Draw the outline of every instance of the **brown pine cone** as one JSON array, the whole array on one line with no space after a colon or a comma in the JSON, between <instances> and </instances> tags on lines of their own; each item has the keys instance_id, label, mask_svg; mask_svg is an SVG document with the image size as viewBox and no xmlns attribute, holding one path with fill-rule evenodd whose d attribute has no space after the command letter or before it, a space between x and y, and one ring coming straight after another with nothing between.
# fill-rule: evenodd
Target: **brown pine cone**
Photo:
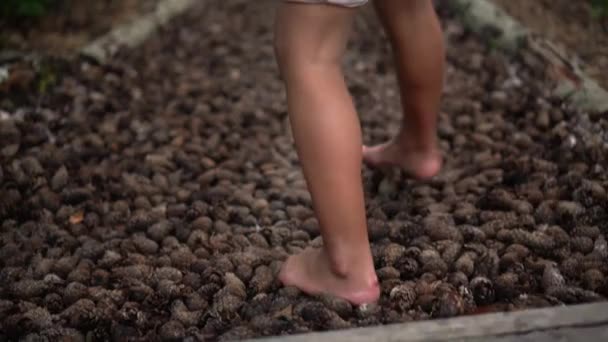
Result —
<instances>
[{"instance_id":1,"label":"brown pine cone","mask_svg":"<svg viewBox=\"0 0 608 342\"><path fill-rule=\"evenodd\" d=\"M434 241L443 240L450 240L460 242L462 241L462 236L459 230L455 226L454 220L450 215L446 214L431 214L424 219L422 223L423 223L425 234L429 237Z\"/></svg>"},{"instance_id":2,"label":"brown pine cone","mask_svg":"<svg viewBox=\"0 0 608 342\"><path fill-rule=\"evenodd\" d=\"M593 253L598 255L600 258L604 259L604 260L608 258L608 243L603 235L599 235L601 236L598 236L594 243Z\"/></svg>"},{"instance_id":3,"label":"brown pine cone","mask_svg":"<svg viewBox=\"0 0 608 342\"><path fill-rule=\"evenodd\" d=\"M573 237L587 237L592 239L595 240L601 233L600 229L596 226L578 226L571 231L570 235Z\"/></svg>"},{"instance_id":4,"label":"brown pine cone","mask_svg":"<svg viewBox=\"0 0 608 342\"><path fill-rule=\"evenodd\" d=\"M553 238L557 247L560 247L565 245L569 243L570 239L570 237L567 232L560 227L555 225L547 228L542 232L546 233L549 236Z\"/></svg>"},{"instance_id":5,"label":"brown pine cone","mask_svg":"<svg viewBox=\"0 0 608 342\"><path fill-rule=\"evenodd\" d=\"M495 299L495 291L493 283L487 278L482 276L479 276L472 279L470 283L470 287L474 297L475 302L478 306L487 305L493 303Z\"/></svg>"},{"instance_id":6,"label":"brown pine cone","mask_svg":"<svg viewBox=\"0 0 608 342\"><path fill-rule=\"evenodd\" d=\"M564 303L569 304L592 302L603 300L602 296L592 291L585 290L578 287L566 286L558 287L560 286L547 289L545 293L549 296L553 297Z\"/></svg>"},{"instance_id":7,"label":"brown pine cone","mask_svg":"<svg viewBox=\"0 0 608 342\"><path fill-rule=\"evenodd\" d=\"M519 282L519 278L517 274L511 272L507 272L500 275L494 280L495 291L497 299L509 300L518 296L521 292L518 284Z\"/></svg>"},{"instance_id":8,"label":"brown pine cone","mask_svg":"<svg viewBox=\"0 0 608 342\"><path fill-rule=\"evenodd\" d=\"M448 271L448 266L445 262L445 261L440 258L433 258L435 259L431 259L425 263L422 264L422 272L426 272L431 273L435 275L439 278L443 277Z\"/></svg>"},{"instance_id":9,"label":"brown pine cone","mask_svg":"<svg viewBox=\"0 0 608 342\"><path fill-rule=\"evenodd\" d=\"M412 279L418 275L419 267L418 263L415 259L408 257L404 255L395 263L395 268L400 272L401 276L405 279Z\"/></svg>"},{"instance_id":10,"label":"brown pine cone","mask_svg":"<svg viewBox=\"0 0 608 342\"><path fill-rule=\"evenodd\" d=\"M605 276L600 270L596 269L590 269L585 272L581 277L586 288L592 291L596 291L604 284L605 280Z\"/></svg>"},{"instance_id":11,"label":"brown pine cone","mask_svg":"<svg viewBox=\"0 0 608 342\"><path fill-rule=\"evenodd\" d=\"M465 253L458 258L455 262L454 267L456 270L461 272L468 276L472 275L475 267L475 263L472 256L470 252L469 253Z\"/></svg>"},{"instance_id":12,"label":"brown pine cone","mask_svg":"<svg viewBox=\"0 0 608 342\"><path fill-rule=\"evenodd\" d=\"M506 248L505 253L513 252L513 253L517 254L520 258L524 258L528 256L530 253L529 249L525 246L523 245L514 243L510 245Z\"/></svg>"},{"instance_id":13,"label":"brown pine cone","mask_svg":"<svg viewBox=\"0 0 608 342\"><path fill-rule=\"evenodd\" d=\"M589 253L593 250L594 244L593 240L591 238L584 236L576 236L571 238L570 243L571 247L573 251L578 251L584 254L588 254Z\"/></svg>"},{"instance_id":14,"label":"brown pine cone","mask_svg":"<svg viewBox=\"0 0 608 342\"><path fill-rule=\"evenodd\" d=\"M391 305L401 312L407 312L412 306L416 302L417 296L416 290L414 284L410 283L404 283L406 284L399 285L393 288L390 292L389 297L391 301Z\"/></svg>"},{"instance_id":15,"label":"brown pine cone","mask_svg":"<svg viewBox=\"0 0 608 342\"><path fill-rule=\"evenodd\" d=\"M460 255L462 249L462 245L459 243L450 241L450 244L447 245L443 251L441 256L444 261L449 265L452 265L455 261Z\"/></svg>"},{"instance_id":16,"label":"brown pine cone","mask_svg":"<svg viewBox=\"0 0 608 342\"><path fill-rule=\"evenodd\" d=\"M545 290L554 287L563 287L566 283L564 278L559 270L556 266L552 265L547 265L544 270L542 280L542 285Z\"/></svg>"},{"instance_id":17,"label":"brown pine cone","mask_svg":"<svg viewBox=\"0 0 608 342\"><path fill-rule=\"evenodd\" d=\"M486 241L486 235L484 231L477 227L470 225L462 225L457 227L460 231L463 236L465 242L481 242Z\"/></svg>"},{"instance_id":18,"label":"brown pine cone","mask_svg":"<svg viewBox=\"0 0 608 342\"><path fill-rule=\"evenodd\" d=\"M489 278L493 278L497 276L499 271L500 260L495 250L488 250L487 253L482 254L477 260L475 264L475 270L474 274L478 276L485 276Z\"/></svg>"},{"instance_id":19,"label":"brown pine cone","mask_svg":"<svg viewBox=\"0 0 608 342\"><path fill-rule=\"evenodd\" d=\"M398 260L404 255L405 251L405 247L401 245L395 243L391 243L386 246L382 252L382 265L387 266L394 266L397 260Z\"/></svg>"},{"instance_id":20,"label":"brown pine cone","mask_svg":"<svg viewBox=\"0 0 608 342\"><path fill-rule=\"evenodd\" d=\"M434 304L433 309L431 315L436 318L445 318L458 316L463 314L465 310L465 302L459 292L455 290L450 291L445 291L437 296L437 300Z\"/></svg>"},{"instance_id":21,"label":"brown pine cone","mask_svg":"<svg viewBox=\"0 0 608 342\"><path fill-rule=\"evenodd\" d=\"M581 261L580 259L576 257L570 256L571 257L567 258L561 262L560 267L561 272L568 277L573 278L577 277L580 273Z\"/></svg>"}]
</instances>

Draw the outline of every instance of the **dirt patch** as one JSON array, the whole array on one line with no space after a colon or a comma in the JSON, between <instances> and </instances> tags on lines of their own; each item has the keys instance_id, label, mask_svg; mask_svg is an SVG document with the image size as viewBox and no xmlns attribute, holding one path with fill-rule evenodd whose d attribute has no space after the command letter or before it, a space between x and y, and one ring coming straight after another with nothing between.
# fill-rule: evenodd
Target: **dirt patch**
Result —
<instances>
[{"instance_id":1,"label":"dirt patch","mask_svg":"<svg viewBox=\"0 0 608 342\"><path fill-rule=\"evenodd\" d=\"M439 130L446 166L437 178L424 184L407 179L388 181L379 173L364 168L369 233L383 293L378 305L355 308L343 301L325 296L311 297L280 285L274 276L288 254L322 243L286 120L285 98L273 54L272 18L275 1L232 0L205 7L197 6L135 51L124 51L107 65L71 64L44 98L0 113L0 339L57 340L68 335L72 340L231 340L249 337L292 334L605 300L608 294L607 195L608 120L598 113L579 113L548 95L552 88L540 70L531 70L516 57L509 59L467 31L446 12L440 11L449 41L447 79ZM345 63L348 83L360 111L365 143L387 140L399 121L400 111L394 68L377 22L358 19Z\"/></svg>"},{"instance_id":2,"label":"dirt patch","mask_svg":"<svg viewBox=\"0 0 608 342\"><path fill-rule=\"evenodd\" d=\"M0 50L36 51L54 55L66 55L74 52L88 42L104 34L117 25L124 23L144 13L148 13L155 8L159 0L92 1L63 1L61 8L51 9L50 13L38 20L32 20L17 22L0 21Z\"/></svg>"},{"instance_id":3,"label":"dirt patch","mask_svg":"<svg viewBox=\"0 0 608 342\"><path fill-rule=\"evenodd\" d=\"M604 89L608 89L608 18L601 20L593 17L590 1L550 0L491 0L499 5L524 25L535 32L564 47L569 54L573 54L579 58L582 63L582 68L588 75L597 80Z\"/></svg>"}]
</instances>

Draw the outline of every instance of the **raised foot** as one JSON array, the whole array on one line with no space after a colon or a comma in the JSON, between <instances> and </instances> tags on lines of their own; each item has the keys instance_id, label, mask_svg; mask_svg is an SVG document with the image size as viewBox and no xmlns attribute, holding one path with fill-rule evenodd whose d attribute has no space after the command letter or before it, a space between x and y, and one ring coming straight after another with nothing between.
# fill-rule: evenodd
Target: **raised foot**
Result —
<instances>
[{"instance_id":1,"label":"raised foot","mask_svg":"<svg viewBox=\"0 0 608 342\"><path fill-rule=\"evenodd\" d=\"M410 176L420 180L426 180L435 176L440 170L442 166L442 158L440 152L436 149L428 150L405 147L394 141L390 141L383 144L370 147L366 146L362 146L363 160L369 167L384 169L391 167L397 167L401 169Z\"/></svg>"},{"instance_id":2,"label":"raised foot","mask_svg":"<svg viewBox=\"0 0 608 342\"><path fill-rule=\"evenodd\" d=\"M322 249L308 248L299 254L291 256L285 261L279 274L279 280L286 286L293 286L310 295L330 294L348 301L354 305L358 305L375 303L378 299L380 295L380 290L378 282L373 266L368 269L357 269L349 270L344 277L333 272L328 259Z\"/></svg>"}]
</instances>

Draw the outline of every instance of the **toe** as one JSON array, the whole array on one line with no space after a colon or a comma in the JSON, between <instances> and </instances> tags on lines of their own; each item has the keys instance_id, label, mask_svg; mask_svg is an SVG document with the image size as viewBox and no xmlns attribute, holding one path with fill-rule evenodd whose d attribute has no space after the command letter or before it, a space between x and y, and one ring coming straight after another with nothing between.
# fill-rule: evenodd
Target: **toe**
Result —
<instances>
[{"instance_id":1,"label":"toe","mask_svg":"<svg viewBox=\"0 0 608 342\"><path fill-rule=\"evenodd\" d=\"M284 261L278 274L278 279L283 285L284 286L293 286L295 283L293 272L293 257L289 257Z\"/></svg>"}]
</instances>

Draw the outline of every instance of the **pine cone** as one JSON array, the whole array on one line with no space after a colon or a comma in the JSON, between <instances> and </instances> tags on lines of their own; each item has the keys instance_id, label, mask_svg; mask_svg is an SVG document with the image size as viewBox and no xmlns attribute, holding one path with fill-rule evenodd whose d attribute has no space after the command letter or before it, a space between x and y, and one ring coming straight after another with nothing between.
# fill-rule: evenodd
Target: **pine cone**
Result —
<instances>
[{"instance_id":1,"label":"pine cone","mask_svg":"<svg viewBox=\"0 0 608 342\"><path fill-rule=\"evenodd\" d=\"M574 222L585 212L585 208L577 202L565 201L561 201L556 204L555 209L555 213L560 221L566 223L570 223Z\"/></svg>"},{"instance_id":2,"label":"pine cone","mask_svg":"<svg viewBox=\"0 0 608 342\"><path fill-rule=\"evenodd\" d=\"M350 317L353 312L353 308L351 304L347 301L341 298L340 298L325 294L319 296L319 300L329 309L335 312L343 318L346 319Z\"/></svg>"},{"instance_id":3,"label":"pine cone","mask_svg":"<svg viewBox=\"0 0 608 342\"><path fill-rule=\"evenodd\" d=\"M449 241L452 242L446 246L442 253L441 257L448 265L452 265L455 261L460 255L462 249L462 245L459 243Z\"/></svg>"},{"instance_id":4,"label":"pine cone","mask_svg":"<svg viewBox=\"0 0 608 342\"><path fill-rule=\"evenodd\" d=\"M569 235L562 228L558 226L550 226L544 230L544 233L553 238L556 244L556 247L560 247L565 245L569 243L570 239Z\"/></svg>"},{"instance_id":5,"label":"pine cone","mask_svg":"<svg viewBox=\"0 0 608 342\"><path fill-rule=\"evenodd\" d=\"M469 225L462 225L457 227L460 231L463 236L465 242L482 242L486 241L486 235L484 231L477 227Z\"/></svg>"},{"instance_id":6,"label":"pine cone","mask_svg":"<svg viewBox=\"0 0 608 342\"><path fill-rule=\"evenodd\" d=\"M579 258L573 257L572 256L562 261L560 268L561 272L568 277L573 278L577 277L578 274L580 274L581 261Z\"/></svg>"},{"instance_id":7,"label":"pine cone","mask_svg":"<svg viewBox=\"0 0 608 342\"><path fill-rule=\"evenodd\" d=\"M500 300L509 300L518 296L521 292L519 286L518 287L519 278L517 274L509 272L499 275L494 281L496 297Z\"/></svg>"},{"instance_id":8,"label":"pine cone","mask_svg":"<svg viewBox=\"0 0 608 342\"><path fill-rule=\"evenodd\" d=\"M601 233L600 229L596 226L579 226L575 228L574 228L570 234L573 237L587 237L592 239L595 240Z\"/></svg>"},{"instance_id":9,"label":"pine cone","mask_svg":"<svg viewBox=\"0 0 608 342\"><path fill-rule=\"evenodd\" d=\"M583 180L579 188L574 191L573 195L573 199L578 202L588 207L597 204L606 203L607 196L606 191L602 185L598 182L587 180Z\"/></svg>"},{"instance_id":10,"label":"pine cone","mask_svg":"<svg viewBox=\"0 0 608 342\"><path fill-rule=\"evenodd\" d=\"M485 254L488 253L489 248L485 245L481 243L468 243L463 246L465 251L474 252L476 256L480 256Z\"/></svg>"},{"instance_id":11,"label":"pine cone","mask_svg":"<svg viewBox=\"0 0 608 342\"><path fill-rule=\"evenodd\" d=\"M436 318L445 318L458 316L463 314L465 310L465 303L462 297L458 291L454 290L450 291L441 291L444 292L438 295L437 300L434 304L433 309L431 315Z\"/></svg>"},{"instance_id":12,"label":"pine cone","mask_svg":"<svg viewBox=\"0 0 608 342\"><path fill-rule=\"evenodd\" d=\"M483 224L478 228L483 232L483 233L487 239L491 239L495 237L496 237L498 231L502 229L504 225L502 221L497 220L493 220L495 221L490 221Z\"/></svg>"},{"instance_id":13,"label":"pine cone","mask_svg":"<svg viewBox=\"0 0 608 342\"><path fill-rule=\"evenodd\" d=\"M534 250L543 255L547 255L549 253L555 248L556 244L553 238L546 234L541 232L536 231L531 233L522 229L513 229L509 233L505 233L507 237L504 239L520 244L524 245Z\"/></svg>"},{"instance_id":14,"label":"pine cone","mask_svg":"<svg viewBox=\"0 0 608 342\"><path fill-rule=\"evenodd\" d=\"M422 272L427 272L431 273L435 275L439 278L443 277L447 272L448 270L448 265L440 258L433 258L435 259L431 259L425 263L422 264Z\"/></svg>"},{"instance_id":15,"label":"pine cone","mask_svg":"<svg viewBox=\"0 0 608 342\"><path fill-rule=\"evenodd\" d=\"M546 234L541 232L535 231L530 234L529 237L528 245L535 250L543 255L547 255L556 247L556 243L554 239L550 236Z\"/></svg>"},{"instance_id":16,"label":"pine cone","mask_svg":"<svg viewBox=\"0 0 608 342\"><path fill-rule=\"evenodd\" d=\"M435 259L440 259L441 257L438 251L434 249L430 248L422 251L419 256L418 259L421 265L423 265Z\"/></svg>"},{"instance_id":17,"label":"pine cone","mask_svg":"<svg viewBox=\"0 0 608 342\"><path fill-rule=\"evenodd\" d=\"M154 223L154 218L152 214L148 212L144 211L138 211L131 216L127 224L128 229L133 232L134 231L146 230L150 226Z\"/></svg>"},{"instance_id":18,"label":"pine cone","mask_svg":"<svg viewBox=\"0 0 608 342\"><path fill-rule=\"evenodd\" d=\"M505 253L513 252L513 253L517 254L520 258L524 258L528 256L530 253L529 249L525 246L520 244L515 244L510 245L506 248Z\"/></svg>"},{"instance_id":19,"label":"pine cone","mask_svg":"<svg viewBox=\"0 0 608 342\"><path fill-rule=\"evenodd\" d=\"M553 224L556 220L556 215L554 211L555 204L556 202L551 200L547 200L540 203L536 209L534 215L535 218L538 223Z\"/></svg>"},{"instance_id":20,"label":"pine cone","mask_svg":"<svg viewBox=\"0 0 608 342\"><path fill-rule=\"evenodd\" d=\"M418 263L415 259L408 257L404 255L395 263L395 268L400 272L401 276L405 279L412 279L418 275L419 267Z\"/></svg>"},{"instance_id":21,"label":"pine cone","mask_svg":"<svg viewBox=\"0 0 608 342\"><path fill-rule=\"evenodd\" d=\"M475 301L478 306L487 305L493 303L495 299L495 292L493 283L487 278L482 276L478 276L471 280L470 285Z\"/></svg>"},{"instance_id":22,"label":"pine cone","mask_svg":"<svg viewBox=\"0 0 608 342\"><path fill-rule=\"evenodd\" d=\"M488 250L488 252L480 256L476 262L475 274L478 276L485 276L489 278L493 278L497 276L499 271L500 260L495 250Z\"/></svg>"},{"instance_id":23,"label":"pine cone","mask_svg":"<svg viewBox=\"0 0 608 342\"><path fill-rule=\"evenodd\" d=\"M572 237L570 242L571 246L571 247L574 251L578 251L584 254L588 254L592 251L594 247L594 243L592 239L588 237L582 236L578 236L576 237Z\"/></svg>"},{"instance_id":24,"label":"pine cone","mask_svg":"<svg viewBox=\"0 0 608 342\"><path fill-rule=\"evenodd\" d=\"M569 246L565 246L555 249L553 252L553 256L554 256L556 260L560 261L565 259L568 258L571 254L571 250Z\"/></svg>"},{"instance_id":25,"label":"pine cone","mask_svg":"<svg viewBox=\"0 0 608 342\"><path fill-rule=\"evenodd\" d=\"M251 295L255 295L259 293L267 292L272 286L274 282L274 277L272 271L268 266L263 265L256 268L253 276L249 283L248 289Z\"/></svg>"},{"instance_id":26,"label":"pine cone","mask_svg":"<svg viewBox=\"0 0 608 342\"><path fill-rule=\"evenodd\" d=\"M600 270L596 269L591 269L582 274L582 279L584 284L586 288L592 291L596 291L604 284L605 280L605 276Z\"/></svg>"},{"instance_id":27,"label":"pine cone","mask_svg":"<svg viewBox=\"0 0 608 342\"><path fill-rule=\"evenodd\" d=\"M598 255L600 258L604 259L604 260L608 258L608 243L603 235L601 235L595 240L594 244L593 253Z\"/></svg>"},{"instance_id":28,"label":"pine cone","mask_svg":"<svg viewBox=\"0 0 608 342\"><path fill-rule=\"evenodd\" d=\"M605 273L608 272L608 267L607 262L603 260L596 257L592 253L582 259L580 265L578 275L581 271L584 272L591 269L597 269Z\"/></svg>"},{"instance_id":29,"label":"pine cone","mask_svg":"<svg viewBox=\"0 0 608 342\"><path fill-rule=\"evenodd\" d=\"M405 247L401 245L394 243L389 243L384 249L382 253L382 265L387 266L391 266L395 265L396 261L400 259L404 255L405 251Z\"/></svg>"},{"instance_id":30,"label":"pine cone","mask_svg":"<svg viewBox=\"0 0 608 342\"><path fill-rule=\"evenodd\" d=\"M463 273L458 271L450 274L449 274L448 278L448 282L453 286L459 288L457 287L463 286L467 286L469 285L469 281L468 276Z\"/></svg>"},{"instance_id":31,"label":"pine cone","mask_svg":"<svg viewBox=\"0 0 608 342\"><path fill-rule=\"evenodd\" d=\"M508 210L512 209L512 203L514 199L514 195L508 192L507 190L494 188L479 199L477 206L484 210Z\"/></svg>"},{"instance_id":32,"label":"pine cone","mask_svg":"<svg viewBox=\"0 0 608 342\"><path fill-rule=\"evenodd\" d=\"M583 303L588 302L593 302L603 300L602 296L592 291L585 290L578 287L566 286L560 287L552 287L546 290L546 294L551 297L557 298L558 300L567 304Z\"/></svg>"},{"instance_id":33,"label":"pine cone","mask_svg":"<svg viewBox=\"0 0 608 342\"><path fill-rule=\"evenodd\" d=\"M376 273L377 273L378 278L382 281L390 279L399 279L400 277L400 272L395 268L391 266L385 266L385 267L378 269Z\"/></svg>"},{"instance_id":34,"label":"pine cone","mask_svg":"<svg viewBox=\"0 0 608 342\"><path fill-rule=\"evenodd\" d=\"M483 223L493 221L500 222L503 224L500 228L507 228L512 227L517 225L518 217L516 213L509 211L495 211L488 210L480 212L480 219Z\"/></svg>"},{"instance_id":35,"label":"pine cone","mask_svg":"<svg viewBox=\"0 0 608 342\"><path fill-rule=\"evenodd\" d=\"M405 312L410 309L417 299L417 295L416 290L414 285L410 283L407 283L394 287L390 292L389 296L391 303L397 310L401 312Z\"/></svg>"},{"instance_id":36,"label":"pine cone","mask_svg":"<svg viewBox=\"0 0 608 342\"><path fill-rule=\"evenodd\" d=\"M513 252L510 252L503 254L500 259L500 269L504 270L508 270L516 266L514 265L520 264L523 259L523 258L518 255L517 253Z\"/></svg>"},{"instance_id":37,"label":"pine cone","mask_svg":"<svg viewBox=\"0 0 608 342\"><path fill-rule=\"evenodd\" d=\"M424 229L425 234L435 241L440 240L445 240L453 238L459 232L454 232L455 224L454 220L451 215L447 214L440 213L438 214L432 214L424 218L422 222Z\"/></svg>"},{"instance_id":38,"label":"pine cone","mask_svg":"<svg viewBox=\"0 0 608 342\"><path fill-rule=\"evenodd\" d=\"M543 289L547 290L553 287L563 287L566 283L564 278L558 268L552 265L547 265L544 270L542 280Z\"/></svg>"},{"instance_id":39,"label":"pine cone","mask_svg":"<svg viewBox=\"0 0 608 342\"><path fill-rule=\"evenodd\" d=\"M326 308L322 303L316 302L310 302L305 305L299 310L299 314L302 318L302 319L310 324L316 329L321 329L325 330L330 329L341 329L350 327L350 324L342 319L338 314Z\"/></svg>"},{"instance_id":40,"label":"pine cone","mask_svg":"<svg viewBox=\"0 0 608 342\"><path fill-rule=\"evenodd\" d=\"M456 270L461 272L468 276L472 275L475 267L475 263L470 253L465 253L459 257L456 261L454 267Z\"/></svg>"},{"instance_id":41,"label":"pine cone","mask_svg":"<svg viewBox=\"0 0 608 342\"><path fill-rule=\"evenodd\" d=\"M525 268L534 273L538 273L542 274L547 266L553 264L554 262L543 258L536 255L532 255L527 258L526 259L524 263L525 264Z\"/></svg>"}]
</instances>

